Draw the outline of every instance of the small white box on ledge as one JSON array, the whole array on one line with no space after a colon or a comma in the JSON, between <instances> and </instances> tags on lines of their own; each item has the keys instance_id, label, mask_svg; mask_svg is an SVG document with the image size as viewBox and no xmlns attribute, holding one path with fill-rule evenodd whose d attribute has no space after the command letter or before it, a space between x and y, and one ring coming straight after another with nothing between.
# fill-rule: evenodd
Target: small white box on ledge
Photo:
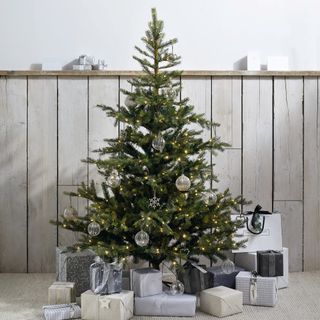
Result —
<instances>
[{"instance_id":1,"label":"small white box on ledge","mask_svg":"<svg viewBox=\"0 0 320 320\"><path fill-rule=\"evenodd\" d=\"M237 70L238 70L259 71L261 68L261 62L259 53L255 52L249 52L246 56L239 60L234 64L234 69Z\"/></svg>"},{"instance_id":2,"label":"small white box on ledge","mask_svg":"<svg viewBox=\"0 0 320 320\"><path fill-rule=\"evenodd\" d=\"M270 71L288 71L289 69L289 60L287 56L269 56L267 59L267 70Z\"/></svg>"}]
</instances>

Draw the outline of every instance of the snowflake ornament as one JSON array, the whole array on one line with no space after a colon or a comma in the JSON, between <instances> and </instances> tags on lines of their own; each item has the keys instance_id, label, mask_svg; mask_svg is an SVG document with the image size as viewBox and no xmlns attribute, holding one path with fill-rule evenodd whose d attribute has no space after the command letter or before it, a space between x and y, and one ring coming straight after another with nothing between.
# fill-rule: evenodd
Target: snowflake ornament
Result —
<instances>
[{"instance_id":1,"label":"snowflake ornament","mask_svg":"<svg viewBox=\"0 0 320 320\"><path fill-rule=\"evenodd\" d=\"M149 199L149 207L153 208L154 210L158 207L160 207L160 198L158 198L157 199L156 194L155 192L153 197Z\"/></svg>"}]
</instances>

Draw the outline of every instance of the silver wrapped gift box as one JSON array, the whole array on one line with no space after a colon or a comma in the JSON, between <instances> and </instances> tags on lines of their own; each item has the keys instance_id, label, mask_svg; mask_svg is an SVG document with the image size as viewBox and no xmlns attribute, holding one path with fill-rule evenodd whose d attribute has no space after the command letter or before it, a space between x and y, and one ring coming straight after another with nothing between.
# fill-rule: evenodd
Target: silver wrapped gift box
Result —
<instances>
[{"instance_id":1,"label":"silver wrapped gift box","mask_svg":"<svg viewBox=\"0 0 320 320\"><path fill-rule=\"evenodd\" d=\"M58 320L73 319L77 319L81 318L81 311L80 307L76 304L72 303L72 304L49 305L43 307L44 317L47 320Z\"/></svg>"},{"instance_id":2,"label":"silver wrapped gift box","mask_svg":"<svg viewBox=\"0 0 320 320\"><path fill-rule=\"evenodd\" d=\"M160 294L162 291L163 286L162 283L162 273L158 270L153 269L149 268L144 268L140 269L130 269L130 280L131 288L134 292L137 297L143 297Z\"/></svg>"},{"instance_id":3,"label":"silver wrapped gift box","mask_svg":"<svg viewBox=\"0 0 320 320\"><path fill-rule=\"evenodd\" d=\"M76 296L80 296L83 292L90 289L90 266L94 261L95 255L93 251L87 250L75 252L68 251L66 247L56 247L56 275L57 281L66 282L75 282L75 292Z\"/></svg>"},{"instance_id":4,"label":"silver wrapped gift box","mask_svg":"<svg viewBox=\"0 0 320 320\"><path fill-rule=\"evenodd\" d=\"M162 294L145 297L135 297L135 305L134 314L138 316L180 316L191 317L195 316L196 306L196 296L192 295L185 294L181 295L169 295L163 292Z\"/></svg>"},{"instance_id":5,"label":"silver wrapped gift box","mask_svg":"<svg viewBox=\"0 0 320 320\"><path fill-rule=\"evenodd\" d=\"M263 277L255 275L251 272L241 271L236 277L236 290L243 292L243 304L251 305L268 306L275 306L277 302L278 298L277 277Z\"/></svg>"}]
</instances>

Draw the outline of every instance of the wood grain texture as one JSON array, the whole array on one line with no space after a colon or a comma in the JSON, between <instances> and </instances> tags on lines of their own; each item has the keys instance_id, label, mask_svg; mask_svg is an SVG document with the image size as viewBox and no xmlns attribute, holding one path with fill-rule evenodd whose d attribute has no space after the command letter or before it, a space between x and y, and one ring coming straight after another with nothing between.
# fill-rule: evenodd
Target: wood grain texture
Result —
<instances>
[{"instance_id":1,"label":"wood grain texture","mask_svg":"<svg viewBox=\"0 0 320 320\"><path fill-rule=\"evenodd\" d=\"M258 203L266 210L272 210L272 176L273 172L272 167L272 100L272 78L251 78L243 80L243 195L247 200L251 200L253 204L250 208Z\"/></svg>"},{"instance_id":2,"label":"wood grain texture","mask_svg":"<svg viewBox=\"0 0 320 320\"><path fill-rule=\"evenodd\" d=\"M303 132L302 134L303 122L302 104L303 96L303 82L302 78L280 78L274 80L274 173L274 200L302 200L303 170L303 148Z\"/></svg>"},{"instance_id":3,"label":"wood grain texture","mask_svg":"<svg viewBox=\"0 0 320 320\"><path fill-rule=\"evenodd\" d=\"M320 130L319 125L320 121L319 108L319 78L306 78L304 82L304 199L304 269L305 271L312 270L316 270L320 269L320 253L319 249L320 245L320 235L319 231L320 221L320 205L319 201L320 187L320 172L319 168L320 158L320 147L319 143L320 139Z\"/></svg>"},{"instance_id":4,"label":"wood grain texture","mask_svg":"<svg viewBox=\"0 0 320 320\"><path fill-rule=\"evenodd\" d=\"M274 210L281 213L282 222L282 226L283 246L289 248L289 271L291 272L302 271L303 241L303 205L302 201L274 201Z\"/></svg>"},{"instance_id":5,"label":"wood grain texture","mask_svg":"<svg viewBox=\"0 0 320 320\"><path fill-rule=\"evenodd\" d=\"M0 272L27 272L27 248L26 244L27 230L27 186L27 175L26 177L27 167L26 147L27 145L26 133L27 123L27 82L25 77L19 78L12 77L8 78L0 78L0 144L1 148L0 157L0 203L1 207L0 212L1 219L0 228Z\"/></svg>"},{"instance_id":6,"label":"wood grain texture","mask_svg":"<svg viewBox=\"0 0 320 320\"><path fill-rule=\"evenodd\" d=\"M87 158L88 120L87 115L88 90L87 86L88 82L87 78L81 77L76 78L72 77L65 77L58 80L58 142L59 164L59 185L78 185L82 182L87 182L87 165L80 160Z\"/></svg>"},{"instance_id":7,"label":"wood grain texture","mask_svg":"<svg viewBox=\"0 0 320 320\"><path fill-rule=\"evenodd\" d=\"M49 223L49 219L56 219L57 209L57 81L56 77L33 77L29 79L29 93L28 98L29 102L28 115L28 154L29 158L28 165L28 196L29 213L28 226L29 264L28 268L29 272L53 272L55 269L55 249L57 238L57 228Z\"/></svg>"}]
</instances>

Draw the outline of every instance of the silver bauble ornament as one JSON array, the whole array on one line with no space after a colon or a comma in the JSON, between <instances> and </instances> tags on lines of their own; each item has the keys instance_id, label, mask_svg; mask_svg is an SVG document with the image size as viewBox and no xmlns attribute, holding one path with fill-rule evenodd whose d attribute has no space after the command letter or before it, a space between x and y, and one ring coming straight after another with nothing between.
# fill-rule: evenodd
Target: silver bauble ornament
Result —
<instances>
[{"instance_id":1,"label":"silver bauble ornament","mask_svg":"<svg viewBox=\"0 0 320 320\"><path fill-rule=\"evenodd\" d=\"M138 232L135 236L135 240L136 244L142 247L147 246L149 242L149 237L148 233L142 230Z\"/></svg>"},{"instance_id":2,"label":"silver bauble ornament","mask_svg":"<svg viewBox=\"0 0 320 320\"><path fill-rule=\"evenodd\" d=\"M191 185L191 182L189 178L183 174L182 175L178 177L175 183L178 190L184 192L189 190Z\"/></svg>"},{"instance_id":3,"label":"silver bauble ornament","mask_svg":"<svg viewBox=\"0 0 320 320\"><path fill-rule=\"evenodd\" d=\"M165 141L161 134L159 134L153 139L152 143L152 147L156 150L162 152L165 146Z\"/></svg>"},{"instance_id":4,"label":"silver bauble ornament","mask_svg":"<svg viewBox=\"0 0 320 320\"><path fill-rule=\"evenodd\" d=\"M124 102L127 107L136 107L137 105L137 104L133 99L131 96L127 95L126 100L125 98L125 102Z\"/></svg>"},{"instance_id":5,"label":"silver bauble ornament","mask_svg":"<svg viewBox=\"0 0 320 320\"><path fill-rule=\"evenodd\" d=\"M76 209L71 205L67 207L66 207L63 213L63 216L67 219L74 219L78 217L78 213Z\"/></svg>"},{"instance_id":6,"label":"silver bauble ornament","mask_svg":"<svg viewBox=\"0 0 320 320\"><path fill-rule=\"evenodd\" d=\"M209 190L211 191L206 191L202 193L202 199L205 203L206 205L210 206L216 203L217 199L217 198L216 194L213 191Z\"/></svg>"},{"instance_id":7,"label":"silver bauble ornament","mask_svg":"<svg viewBox=\"0 0 320 320\"><path fill-rule=\"evenodd\" d=\"M182 295L184 292L184 285L179 281L175 281L177 282L173 282L170 286L170 294L173 295Z\"/></svg>"},{"instance_id":8,"label":"silver bauble ornament","mask_svg":"<svg viewBox=\"0 0 320 320\"><path fill-rule=\"evenodd\" d=\"M89 235L92 236L98 236L100 233L101 229L100 225L96 222L91 222L88 226L87 228L88 232Z\"/></svg>"},{"instance_id":9,"label":"silver bauble ornament","mask_svg":"<svg viewBox=\"0 0 320 320\"><path fill-rule=\"evenodd\" d=\"M228 259L224 261L223 262L221 266L222 272L226 274L230 274L234 272L235 270L235 266L233 262L229 259Z\"/></svg>"},{"instance_id":10,"label":"silver bauble ornament","mask_svg":"<svg viewBox=\"0 0 320 320\"><path fill-rule=\"evenodd\" d=\"M113 169L110 175L107 179L107 183L110 187L115 188L119 187L121 183L121 178L117 170Z\"/></svg>"}]
</instances>

